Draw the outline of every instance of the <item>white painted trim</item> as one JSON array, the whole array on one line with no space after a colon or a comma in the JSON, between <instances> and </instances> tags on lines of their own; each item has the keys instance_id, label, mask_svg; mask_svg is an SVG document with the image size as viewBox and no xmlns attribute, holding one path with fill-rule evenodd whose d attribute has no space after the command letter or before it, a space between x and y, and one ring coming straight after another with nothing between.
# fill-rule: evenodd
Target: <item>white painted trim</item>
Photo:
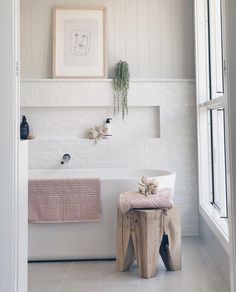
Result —
<instances>
[{"instance_id":1,"label":"white painted trim","mask_svg":"<svg viewBox=\"0 0 236 292\"><path fill-rule=\"evenodd\" d=\"M235 116L236 108L236 98L235 100L236 88L235 78L236 74L236 36L235 32L236 20L236 0L229 0L225 2L226 8L226 16L227 24L226 22L227 38L226 44L227 54L227 62L228 66L227 70L228 84L227 82L229 111L228 113L229 133L229 159L230 163L229 184L230 191L228 201L229 199L229 213L230 223L229 227L230 245L230 268L231 288L231 292L236 292L236 226L236 201L235 197L236 189L236 114Z\"/></svg>"},{"instance_id":2,"label":"white painted trim","mask_svg":"<svg viewBox=\"0 0 236 292\"><path fill-rule=\"evenodd\" d=\"M19 93L19 78L16 73L16 65L19 58L19 45L18 41L19 33L19 0L9 0L7 1L0 1L0 15L1 21L0 38L5 41L1 43L0 50L0 76L1 90L0 107L2 110L0 117L0 130L2 137L0 145L0 159L1 163L0 168L1 172L0 179L1 190L0 209L0 230L1 234L0 265L0 291L9 292L24 292L19 281L20 268L19 261L19 231L18 227L19 213L19 199L18 195L19 173L19 165L18 161L19 153Z\"/></svg>"},{"instance_id":3,"label":"white painted trim","mask_svg":"<svg viewBox=\"0 0 236 292\"><path fill-rule=\"evenodd\" d=\"M70 105L40 105L36 104L26 105L22 104L21 107L22 108L83 108L96 107L100 108L102 107L113 108L113 104L109 103L105 104L101 104L99 105L95 103L93 104L85 105L87 104L81 105L72 104ZM138 108L145 107L160 107L160 103L155 104L157 105L150 103L141 104L135 103L137 104L128 104L129 108L132 107Z\"/></svg>"},{"instance_id":4,"label":"white painted trim","mask_svg":"<svg viewBox=\"0 0 236 292\"><path fill-rule=\"evenodd\" d=\"M203 107L207 107L209 109L213 109L217 107L222 106L223 103L224 105L224 101L225 101L223 97L221 97L219 98L205 102L199 105L199 106L203 108Z\"/></svg>"},{"instance_id":5,"label":"white painted trim","mask_svg":"<svg viewBox=\"0 0 236 292\"><path fill-rule=\"evenodd\" d=\"M22 84L24 82L100 82L104 83L108 82L112 82L112 79L23 79L21 80ZM159 83L166 82L174 82L172 83L181 82L195 82L195 79L130 79L130 82L140 83L141 82L155 82Z\"/></svg>"},{"instance_id":6,"label":"white painted trim","mask_svg":"<svg viewBox=\"0 0 236 292\"><path fill-rule=\"evenodd\" d=\"M142 137L140 137L118 138L113 137L109 139L103 139L99 140L99 144L107 145L112 144L113 144L114 141L118 142L125 141L129 141L143 142L144 138ZM94 144L94 140L86 138L76 138L78 139L71 137L73 138L66 138L66 141L69 142L78 142L81 144L85 145L89 145ZM149 141L152 142L156 141L163 142L164 139L162 138L157 138L145 137L145 141ZM36 141L34 140L41 141L53 141L47 138L33 138L35 139L27 140L29 144L32 142ZM65 141L65 139L60 138L56 138L52 140L55 141Z\"/></svg>"},{"instance_id":7,"label":"white painted trim","mask_svg":"<svg viewBox=\"0 0 236 292\"><path fill-rule=\"evenodd\" d=\"M27 287L28 285L28 225L28 140L21 140L19 144L19 179L18 188L19 192L18 203L18 218L17 222L18 226L18 284L18 288L20 292L28 291Z\"/></svg>"},{"instance_id":8,"label":"white painted trim","mask_svg":"<svg viewBox=\"0 0 236 292\"><path fill-rule=\"evenodd\" d=\"M201 238L200 237L199 244L200 242L200 247L201 251L207 259L208 264L210 265L213 270L215 275L216 275L218 282L219 287L220 285L220 291L228 291L226 284L223 279L221 273L220 275L219 270L218 268L213 260L212 256L210 254L209 250L207 249L206 242Z\"/></svg>"},{"instance_id":9,"label":"white painted trim","mask_svg":"<svg viewBox=\"0 0 236 292\"><path fill-rule=\"evenodd\" d=\"M200 213L203 217L209 226L209 227L215 235L224 249L229 255L229 245L228 226L228 222L224 219L220 218L220 213L216 214L217 210L212 206L200 205L199 210Z\"/></svg>"}]
</instances>

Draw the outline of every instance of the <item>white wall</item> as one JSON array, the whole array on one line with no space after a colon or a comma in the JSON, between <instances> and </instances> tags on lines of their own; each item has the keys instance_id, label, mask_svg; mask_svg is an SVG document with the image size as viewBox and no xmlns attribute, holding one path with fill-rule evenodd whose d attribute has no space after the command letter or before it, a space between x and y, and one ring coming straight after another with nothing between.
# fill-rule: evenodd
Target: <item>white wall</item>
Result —
<instances>
[{"instance_id":1,"label":"white wall","mask_svg":"<svg viewBox=\"0 0 236 292\"><path fill-rule=\"evenodd\" d=\"M69 164L64 167L71 168L149 168L171 170L177 173L175 203L182 207L183 235L198 235L197 171L196 142L195 97L195 83L191 81L132 81L129 93L129 99L130 109L129 116L125 124L117 117L112 123L114 130L114 137L109 141L104 140L95 145L90 140L78 139L90 126L99 125L106 118L107 111L112 111L113 94L111 90L112 86L110 81L61 81L42 80L38 82L26 81L22 82L22 113L29 117L30 126L37 138L29 142L29 165L30 169L51 168L61 168L60 162L63 154L69 152L72 158ZM58 90L50 90L51 86L58 89L58 85L62 92L73 92L73 97L63 94L58 96ZM160 134L160 138L155 138L155 132ZM160 115L155 109L160 106ZM151 119L147 116L152 112ZM51 92L48 96L44 94ZM132 105L136 105L133 109Z\"/></svg>"},{"instance_id":2,"label":"white wall","mask_svg":"<svg viewBox=\"0 0 236 292\"><path fill-rule=\"evenodd\" d=\"M21 62L22 60L21 68L22 78L50 78L52 75L52 8L56 6L74 7L102 5L108 7L108 37L109 59L109 76L112 76L112 71L113 65L121 59L128 61L132 78L194 78L194 45L193 41L194 37L193 24L193 0L21 0Z\"/></svg>"},{"instance_id":3,"label":"white wall","mask_svg":"<svg viewBox=\"0 0 236 292\"><path fill-rule=\"evenodd\" d=\"M186 0L27 0L21 0L22 78L22 113L28 117L32 133L37 137L29 144L29 168L60 168L60 160L64 152L70 152L73 158L68 166L72 168L126 167L135 168L156 168L176 171L177 175L176 203L182 207L183 234L198 235L196 137L195 100L195 83L190 80L171 80L175 79L194 78L193 20L193 1ZM83 139L88 128L92 126L101 125L107 117L112 115L113 92L110 80L87 81L43 80L51 77L52 60L52 8L56 6L74 7L100 5L108 6L108 19L109 69L111 77L113 65L120 59L125 59L129 62L132 79L129 94L129 116L124 124L118 117L112 121L114 138L109 141L103 141L95 146L90 141Z\"/></svg>"},{"instance_id":4,"label":"white wall","mask_svg":"<svg viewBox=\"0 0 236 292\"><path fill-rule=\"evenodd\" d=\"M218 282L222 284L221 285L222 291L227 292L231 291L230 290L230 274L229 255L221 244L209 225L201 214L199 214L199 234L205 247L206 247L207 251L211 257L212 260L215 266L216 271L218 274Z\"/></svg>"}]
</instances>

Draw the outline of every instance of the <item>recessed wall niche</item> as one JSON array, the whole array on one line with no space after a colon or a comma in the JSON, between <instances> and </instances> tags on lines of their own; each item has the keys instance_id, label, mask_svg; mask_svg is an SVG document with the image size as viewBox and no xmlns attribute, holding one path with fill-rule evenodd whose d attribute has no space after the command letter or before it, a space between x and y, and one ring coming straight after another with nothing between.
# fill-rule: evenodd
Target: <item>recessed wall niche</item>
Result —
<instances>
[{"instance_id":1,"label":"recessed wall niche","mask_svg":"<svg viewBox=\"0 0 236 292\"><path fill-rule=\"evenodd\" d=\"M128 99L129 112L123 121L120 113L114 116L113 103L114 96L111 80L97 81L88 80L78 81L41 80L37 81L28 80L21 83L21 114L26 116L30 125L32 135L37 139L83 139L88 138L88 132L89 128L97 126L103 126L107 118L112 117L112 128L113 138L117 139L142 138L160 138L160 113L163 103L170 93L165 89L174 87L173 82L168 83L163 87L163 82L135 81L131 81Z\"/></svg>"},{"instance_id":2,"label":"recessed wall niche","mask_svg":"<svg viewBox=\"0 0 236 292\"><path fill-rule=\"evenodd\" d=\"M60 108L30 108L32 107L22 108L22 114L27 116L30 126L31 132L35 137L37 139L45 139L49 140L54 139L83 139L88 138L88 128L96 126L103 126L104 123L107 117L112 117L112 132L113 136L112 139L133 138L160 138L160 107L131 107L125 121L122 121L121 116L113 116L113 109L110 107L67 107L62 109Z\"/></svg>"}]
</instances>

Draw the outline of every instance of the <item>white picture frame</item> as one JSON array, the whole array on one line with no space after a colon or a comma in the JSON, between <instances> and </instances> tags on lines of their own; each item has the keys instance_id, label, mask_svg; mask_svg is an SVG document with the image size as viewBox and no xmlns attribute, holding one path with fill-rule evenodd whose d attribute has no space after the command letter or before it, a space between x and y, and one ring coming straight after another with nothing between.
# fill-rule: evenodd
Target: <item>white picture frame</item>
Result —
<instances>
[{"instance_id":1,"label":"white picture frame","mask_svg":"<svg viewBox=\"0 0 236 292\"><path fill-rule=\"evenodd\" d=\"M85 8L81 9L69 8L54 8L53 24L54 22L53 28L53 78L107 78L107 9L104 7L100 8Z\"/></svg>"}]
</instances>

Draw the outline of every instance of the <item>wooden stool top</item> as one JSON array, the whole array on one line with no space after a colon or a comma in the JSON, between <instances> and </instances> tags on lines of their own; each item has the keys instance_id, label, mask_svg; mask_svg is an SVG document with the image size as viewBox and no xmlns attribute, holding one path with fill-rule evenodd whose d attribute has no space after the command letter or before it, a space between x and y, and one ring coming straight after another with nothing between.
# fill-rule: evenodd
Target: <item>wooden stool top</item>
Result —
<instances>
[{"instance_id":1,"label":"wooden stool top","mask_svg":"<svg viewBox=\"0 0 236 292\"><path fill-rule=\"evenodd\" d=\"M179 209L181 208L177 206L173 206L173 207L169 209L159 208L161 209L151 208L146 208L132 209L129 211L138 212L147 212L145 213L151 212L155 212L166 211L170 211L172 209Z\"/></svg>"}]
</instances>

